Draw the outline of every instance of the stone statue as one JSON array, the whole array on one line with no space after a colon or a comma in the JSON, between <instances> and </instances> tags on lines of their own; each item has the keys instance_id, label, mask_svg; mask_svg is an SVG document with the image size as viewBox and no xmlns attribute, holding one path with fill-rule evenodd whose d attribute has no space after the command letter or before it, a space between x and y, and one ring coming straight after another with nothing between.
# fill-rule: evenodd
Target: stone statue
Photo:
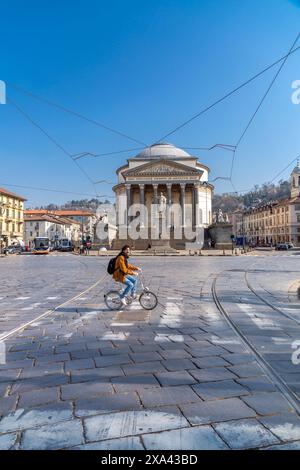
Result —
<instances>
[{"instance_id":1,"label":"stone statue","mask_svg":"<svg viewBox=\"0 0 300 470\"><path fill-rule=\"evenodd\" d=\"M219 223L223 223L225 222L224 217L222 210L223 209L219 209L217 215L217 222Z\"/></svg>"},{"instance_id":2,"label":"stone statue","mask_svg":"<svg viewBox=\"0 0 300 470\"><path fill-rule=\"evenodd\" d=\"M223 214L223 213L222 209L218 209L218 211L213 213L213 222L214 224L221 223L229 223L229 217L227 213Z\"/></svg>"},{"instance_id":3,"label":"stone statue","mask_svg":"<svg viewBox=\"0 0 300 470\"><path fill-rule=\"evenodd\" d=\"M167 200L163 193L161 191L159 198L159 202L158 200L159 205L158 209L159 213L164 213L166 212L166 208Z\"/></svg>"}]
</instances>

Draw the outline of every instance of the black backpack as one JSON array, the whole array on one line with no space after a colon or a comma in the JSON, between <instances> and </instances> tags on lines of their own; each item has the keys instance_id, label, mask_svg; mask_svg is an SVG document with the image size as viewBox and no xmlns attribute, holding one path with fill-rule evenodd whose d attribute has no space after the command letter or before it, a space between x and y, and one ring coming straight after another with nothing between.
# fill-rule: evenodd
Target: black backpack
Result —
<instances>
[{"instance_id":1,"label":"black backpack","mask_svg":"<svg viewBox=\"0 0 300 470\"><path fill-rule=\"evenodd\" d=\"M113 275L116 269L116 267L115 269L116 261L119 255L111 259L110 260L108 264L107 269L108 274Z\"/></svg>"}]
</instances>

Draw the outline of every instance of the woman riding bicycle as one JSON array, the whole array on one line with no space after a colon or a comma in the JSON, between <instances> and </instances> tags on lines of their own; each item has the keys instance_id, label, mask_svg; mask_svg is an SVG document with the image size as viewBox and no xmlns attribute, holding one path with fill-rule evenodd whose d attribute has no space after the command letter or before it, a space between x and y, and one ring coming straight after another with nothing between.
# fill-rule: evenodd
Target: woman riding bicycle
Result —
<instances>
[{"instance_id":1,"label":"woman riding bicycle","mask_svg":"<svg viewBox=\"0 0 300 470\"><path fill-rule=\"evenodd\" d=\"M115 270L113 274L113 279L118 282L125 284L126 286L120 295L120 298L123 305L126 305L125 297L131 294L132 298L136 298L136 287L137 281L136 276L136 272L141 271L140 268L128 263L128 259L130 255L131 249L129 245L125 245L122 249L116 260L115 266Z\"/></svg>"}]
</instances>

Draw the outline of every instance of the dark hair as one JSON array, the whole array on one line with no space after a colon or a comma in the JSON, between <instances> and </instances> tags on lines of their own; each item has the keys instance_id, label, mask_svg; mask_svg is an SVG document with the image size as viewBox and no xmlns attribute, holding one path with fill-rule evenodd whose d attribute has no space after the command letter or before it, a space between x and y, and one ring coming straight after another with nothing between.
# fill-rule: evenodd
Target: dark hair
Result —
<instances>
[{"instance_id":1,"label":"dark hair","mask_svg":"<svg viewBox=\"0 0 300 470\"><path fill-rule=\"evenodd\" d=\"M131 249L132 248L128 245L124 245L121 250L121 252L124 252L127 248Z\"/></svg>"}]
</instances>

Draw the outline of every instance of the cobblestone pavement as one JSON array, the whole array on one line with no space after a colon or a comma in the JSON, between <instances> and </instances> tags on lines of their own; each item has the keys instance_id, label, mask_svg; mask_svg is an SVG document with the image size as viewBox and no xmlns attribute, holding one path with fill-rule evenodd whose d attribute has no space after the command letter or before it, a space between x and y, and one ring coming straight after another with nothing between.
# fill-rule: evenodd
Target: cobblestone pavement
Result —
<instances>
[{"instance_id":1,"label":"cobblestone pavement","mask_svg":"<svg viewBox=\"0 0 300 470\"><path fill-rule=\"evenodd\" d=\"M67 255L42 257L12 257L0 260L1 289L0 294L0 335L36 318L45 311L51 310L45 318L38 320L5 340L6 363L0 365L0 449L191 449L300 448L300 418L291 404L259 365L254 354L246 347L224 319L213 300L211 288L215 277L219 299L243 332L297 394L299 390L300 367L292 364L292 342L300 339L300 316L298 299L288 294L289 286L300 278L299 259L296 252L231 258L171 257L138 258L134 261L143 267L146 279L159 298L159 306L150 313L142 310L137 302L120 312L108 311L103 302L103 295L112 285L111 278L105 274L107 259ZM264 303L261 298L290 317L285 316ZM259 298L249 289L249 285L259 294ZM87 290L100 279L99 283Z\"/></svg>"}]
</instances>

